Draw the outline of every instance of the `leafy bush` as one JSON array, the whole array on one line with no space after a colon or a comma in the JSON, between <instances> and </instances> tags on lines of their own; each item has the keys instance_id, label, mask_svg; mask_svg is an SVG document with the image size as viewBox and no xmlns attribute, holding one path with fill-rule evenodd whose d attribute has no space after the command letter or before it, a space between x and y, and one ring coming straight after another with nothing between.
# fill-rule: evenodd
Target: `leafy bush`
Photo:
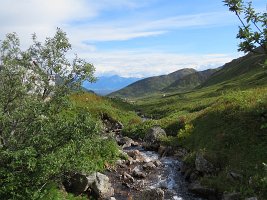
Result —
<instances>
[{"instance_id":1,"label":"leafy bush","mask_svg":"<svg viewBox=\"0 0 267 200\"><path fill-rule=\"evenodd\" d=\"M99 130L99 123L86 109L73 105L68 96L73 90L78 88L83 80L93 81L94 66L76 57L71 64L66 58L66 52L71 48L65 33L58 29L56 35L51 38L47 38L43 46L33 35L33 45L25 51L20 50L19 40L15 34L8 34L6 39L0 44L0 88L0 199L39 199L45 187L52 182L56 183L61 181L66 172L90 172L102 170L107 161L113 162L118 154L116 143L112 140L102 140L98 134Z\"/></svg>"},{"instance_id":2,"label":"leafy bush","mask_svg":"<svg viewBox=\"0 0 267 200\"><path fill-rule=\"evenodd\" d=\"M130 137L136 139L143 139L149 128L154 127L152 126L158 125L158 122L154 120L147 120L141 123L138 123L130 124L126 127L123 130L122 134Z\"/></svg>"}]
</instances>

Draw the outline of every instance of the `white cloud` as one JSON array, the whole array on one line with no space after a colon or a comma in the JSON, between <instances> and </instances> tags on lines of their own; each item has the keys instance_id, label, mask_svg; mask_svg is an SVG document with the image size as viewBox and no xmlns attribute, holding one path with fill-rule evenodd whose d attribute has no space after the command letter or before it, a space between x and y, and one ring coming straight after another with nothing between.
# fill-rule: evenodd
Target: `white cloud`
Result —
<instances>
[{"instance_id":1,"label":"white cloud","mask_svg":"<svg viewBox=\"0 0 267 200\"><path fill-rule=\"evenodd\" d=\"M184 55L165 53L153 53L134 51L127 51L99 52L94 44L98 42L109 41L127 40L142 37L156 36L165 33L174 29L213 26L222 25L232 23L233 16L227 12L213 12L153 19L148 17L141 20L130 19L126 18L117 20L107 19L99 21L97 17L103 12L107 10L115 10L127 12L127 10L135 9L146 5L150 1L134 0L65 0L0 0L0 39L4 38L5 34L11 32L17 32L22 42L23 46L28 46L30 43L31 34L35 32L40 40L53 35L57 27L61 27L66 31L75 52L80 56L95 64L98 73L115 72L123 76L136 76L141 77L169 73L176 70L187 67L191 67L197 69L204 69L208 67L212 67L219 66L226 62L231 60L234 56L230 55ZM87 42L92 45L84 43Z\"/></svg>"},{"instance_id":2,"label":"white cloud","mask_svg":"<svg viewBox=\"0 0 267 200\"><path fill-rule=\"evenodd\" d=\"M95 66L99 75L104 74L118 74L125 77L144 77L165 74L167 74L182 68L193 68L198 70L202 70L221 66L225 63L230 61L239 55L215 54L184 54L162 53L134 52L136 51L112 51L114 52L93 53L81 55L84 57L88 56Z\"/></svg>"},{"instance_id":3,"label":"white cloud","mask_svg":"<svg viewBox=\"0 0 267 200\"><path fill-rule=\"evenodd\" d=\"M174 29L187 28L203 27L212 26L222 26L226 24L233 23L232 16L227 12L212 12L210 13L204 13L188 15L176 16L167 18L159 19L144 19L143 21L125 20L120 20L104 22L100 24L96 24L91 22L77 26L67 27L67 32L71 35L75 35L81 41L101 42L106 41L114 41L127 40L135 38L142 37L154 36L163 34ZM221 19L225 19L222 22Z\"/></svg>"}]
</instances>

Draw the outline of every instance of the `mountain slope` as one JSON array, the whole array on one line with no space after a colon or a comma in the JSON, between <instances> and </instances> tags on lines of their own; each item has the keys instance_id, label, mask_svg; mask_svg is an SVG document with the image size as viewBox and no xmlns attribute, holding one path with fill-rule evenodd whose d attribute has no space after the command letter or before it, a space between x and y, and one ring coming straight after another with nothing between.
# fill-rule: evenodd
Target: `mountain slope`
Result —
<instances>
[{"instance_id":1,"label":"mountain slope","mask_svg":"<svg viewBox=\"0 0 267 200\"><path fill-rule=\"evenodd\" d=\"M266 56L258 54L256 55L251 53L237 59L235 59L230 62L225 64L220 70L216 72L206 81L198 88L201 88L206 87L214 85L220 85L225 88L238 87L250 87L256 85L265 84L267 79L266 72L263 67L261 63L263 63L266 58Z\"/></svg>"},{"instance_id":2,"label":"mountain slope","mask_svg":"<svg viewBox=\"0 0 267 200\"><path fill-rule=\"evenodd\" d=\"M213 165L216 172L211 176L202 176L198 177L198 181L205 187L215 189L219 194L236 192L240 194L239 199L244 199L255 196L259 199L266 199L267 195L267 167L266 165L267 155L267 71L262 64L267 57L262 55L249 54L241 58L236 59L226 64L218 71L213 74L202 84L190 92L175 92L167 95L163 98L160 96L147 97L142 99L137 99L135 103L136 108L139 112L156 120L151 120L143 123L137 127L125 129L125 135L142 138L150 127L154 125L160 125L171 137L161 139L163 144L172 146L173 149L184 147L190 152L184 159L184 162L194 173L196 164L197 156L202 154L205 159ZM241 178L233 178L232 172L237 173Z\"/></svg>"},{"instance_id":3,"label":"mountain slope","mask_svg":"<svg viewBox=\"0 0 267 200\"><path fill-rule=\"evenodd\" d=\"M136 82L118 91L112 93L108 96L123 97L140 97L145 95L149 95L154 93L159 92L166 87L170 85L175 82L175 81L184 77L188 75L196 72L196 70L188 68L186 68L174 72L167 75L156 76L143 79Z\"/></svg>"},{"instance_id":4,"label":"mountain slope","mask_svg":"<svg viewBox=\"0 0 267 200\"><path fill-rule=\"evenodd\" d=\"M175 81L175 82L170 85L162 90L164 92L171 92L186 91L190 90L194 88L204 82L214 73L219 70L218 68L216 69L210 69L202 71L196 72L195 72L184 77Z\"/></svg>"}]
</instances>

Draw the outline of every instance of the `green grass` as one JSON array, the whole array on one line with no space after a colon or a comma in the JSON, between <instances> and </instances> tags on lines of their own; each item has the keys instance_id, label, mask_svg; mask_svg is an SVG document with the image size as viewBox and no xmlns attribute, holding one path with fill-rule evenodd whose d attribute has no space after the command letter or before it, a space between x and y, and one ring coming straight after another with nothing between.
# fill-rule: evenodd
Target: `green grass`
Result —
<instances>
[{"instance_id":1,"label":"green grass","mask_svg":"<svg viewBox=\"0 0 267 200\"><path fill-rule=\"evenodd\" d=\"M109 116L109 117L113 119L121 122L125 125L131 124L131 123L136 121L139 122L141 121L140 117L138 117L136 113L133 111L134 109L132 105L122 101L119 99L115 99L97 96L97 95L90 93L76 93L71 96L72 101L76 104L76 106L87 110L92 115L97 119L101 119L101 117L105 114Z\"/></svg>"},{"instance_id":2,"label":"green grass","mask_svg":"<svg viewBox=\"0 0 267 200\"><path fill-rule=\"evenodd\" d=\"M151 116L154 120L141 124L137 124L125 132L126 134L141 137L144 135L148 128L156 124L162 126L166 131L169 136L161 141L165 144L173 145L173 147L182 146L191 151L185 160L189 165L194 165L194 158L196 153L200 151L204 153L205 157L209 160L220 170L217 176L204 177L201 181L205 184L215 188L221 192L227 191L230 192L234 191L241 192L243 197L256 196L260 199L266 199L267 195L267 169L265 164L267 163L267 75L266 70L258 63L264 60L264 57L249 55L245 57L226 64L225 68L215 73L214 76L201 86L188 92L167 93L165 97L159 94L136 99L135 107L147 116ZM244 177L239 181L232 181L227 174L232 171L239 173Z\"/></svg>"}]
</instances>

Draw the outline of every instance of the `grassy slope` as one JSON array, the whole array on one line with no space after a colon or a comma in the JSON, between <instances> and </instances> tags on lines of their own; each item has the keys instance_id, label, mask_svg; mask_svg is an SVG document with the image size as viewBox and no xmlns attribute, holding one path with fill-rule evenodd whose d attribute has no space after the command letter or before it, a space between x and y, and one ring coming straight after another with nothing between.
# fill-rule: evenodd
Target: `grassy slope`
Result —
<instances>
[{"instance_id":1,"label":"grassy slope","mask_svg":"<svg viewBox=\"0 0 267 200\"><path fill-rule=\"evenodd\" d=\"M85 109L89 112L97 119L101 119L104 113L105 114L106 114L113 119L121 122L126 125L132 121L140 121L140 119L136 114L135 112L131 111L134 108L129 104L121 101L117 99L111 99L99 96L95 94L91 93L79 93L72 95L71 99L77 106Z\"/></svg>"},{"instance_id":2,"label":"grassy slope","mask_svg":"<svg viewBox=\"0 0 267 200\"><path fill-rule=\"evenodd\" d=\"M184 91L188 91L193 89L201 84L207 80L211 75L217 71L219 70L217 69L208 69L208 70L196 72L188 75L182 78L177 80L173 83L167 87L162 90L164 92L175 92L179 91L183 92Z\"/></svg>"},{"instance_id":3,"label":"grassy slope","mask_svg":"<svg viewBox=\"0 0 267 200\"><path fill-rule=\"evenodd\" d=\"M164 98L159 95L155 97L138 100L138 108L149 116L153 116L158 119L146 123L141 125L144 129L154 124L159 124L163 126L171 136L165 140L174 146L181 145L191 150L186 160L192 164L196 152L201 151L205 153L207 159L213 162L220 170L219 176L203 178L201 181L216 188L220 191L239 191L245 196L259 195L263 200L267 195L267 170L262 163L267 163L267 89L267 77L266 70L258 63L264 60L263 56L248 55L225 65L223 69L217 72L208 80L198 88L192 91L183 93L170 93ZM229 171L234 171L243 175L242 181L232 181L227 175ZM144 130L133 127L126 130L126 134L136 134L136 130L146 132Z\"/></svg>"},{"instance_id":4,"label":"grassy slope","mask_svg":"<svg viewBox=\"0 0 267 200\"><path fill-rule=\"evenodd\" d=\"M108 96L121 97L140 97L159 92L164 88L170 85L177 80L187 75L195 72L195 70L193 69L182 69L167 75L157 76L152 77L143 79L132 84L118 91L112 93Z\"/></svg>"}]
</instances>

